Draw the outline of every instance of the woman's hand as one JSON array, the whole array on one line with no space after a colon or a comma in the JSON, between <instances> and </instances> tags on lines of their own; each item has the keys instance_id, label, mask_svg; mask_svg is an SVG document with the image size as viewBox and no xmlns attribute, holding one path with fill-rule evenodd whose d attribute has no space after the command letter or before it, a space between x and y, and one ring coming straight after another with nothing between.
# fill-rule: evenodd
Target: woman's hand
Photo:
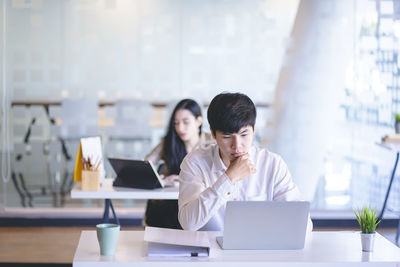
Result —
<instances>
[{"instance_id":1,"label":"woman's hand","mask_svg":"<svg viewBox=\"0 0 400 267\"><path fill-rule=\"evenodd\" d=\"M160 174L159 177L164 181L165 185L172 186L177 186L177 183L179 179L179 175L170 175L166 176L162 174Z\"/></svg>"},{"instance_id":2,"label":"woman's hand","mask_svg":"<svg viewBox=\"0 0 400 267\"><path fill-rule=\"evenodd\" d=\"M165 176L164 174L161 174L159 175L162 180L164 180L167 185L174 185L174 182L178 182L179 180L179 175L175 174L173 174Z\"/></svg>"},{"instance_id":3,"label":"woman's hand","mask_svg":"<svg viewBox=\"0 0 400 267\"><path fill-rule=\"evenodd\" d=\"M179 180L179 175L173 174L174 175L169 175L164 178L163 179L168 183L169 183L173 184L174 182Z\"/></svg>"}]
</instances>

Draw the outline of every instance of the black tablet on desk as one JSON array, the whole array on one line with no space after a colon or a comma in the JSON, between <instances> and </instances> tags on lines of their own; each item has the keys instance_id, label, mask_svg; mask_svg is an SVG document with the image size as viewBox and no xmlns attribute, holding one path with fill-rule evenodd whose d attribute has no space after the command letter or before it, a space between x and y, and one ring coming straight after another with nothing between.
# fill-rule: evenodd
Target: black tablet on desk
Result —
<instances>
[{"instance_id":1,"label":"black tablet on desk","mask_svg":"<svg viewBox=\"0 0 400 267\"><path fill-rule=\"evenodd\" d=\"M150 161L137 160L117 158L108 158L109 161L117 176L113 183L113 186L124 187L136 188L141 189L152 189L165 187L163 182L154 167Z\"/></svg>"}]
</instances>

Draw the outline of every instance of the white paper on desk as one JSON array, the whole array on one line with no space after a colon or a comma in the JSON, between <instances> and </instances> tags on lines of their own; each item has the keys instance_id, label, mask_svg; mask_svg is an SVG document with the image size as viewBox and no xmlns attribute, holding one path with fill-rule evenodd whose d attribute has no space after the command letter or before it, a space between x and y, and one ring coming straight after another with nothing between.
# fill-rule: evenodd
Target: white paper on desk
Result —
<instances>
[{"instance_id":1,"label":"white paper on desk","mask_svg":"<svg viewBox=\"0 0 400 267\"><path fill-rule=\"evenodd\" d=\"M104 162L102 153L102 149L101 140L99 136L95 136L97 137L93 137L81 138L80 143L81 141L82 154L83 158L87 159L89 158L93 161L100 162L99 169L100 173L100 177L101 183L103 183L105 175Z\"/></svg>"},{"instance_id":2,"label":"white paper on desk","mask_svg":"<svg viewBox=\"0 0 400 267\"><path fill-rule=\"evenodd\" d=\"M148 257L188 257L195 256L199 257L204 256L209 256L210 244L207 232L191 231L163 228L151 227L145 227L144 241L148 241Z\"/></svg>"}]
</instances>

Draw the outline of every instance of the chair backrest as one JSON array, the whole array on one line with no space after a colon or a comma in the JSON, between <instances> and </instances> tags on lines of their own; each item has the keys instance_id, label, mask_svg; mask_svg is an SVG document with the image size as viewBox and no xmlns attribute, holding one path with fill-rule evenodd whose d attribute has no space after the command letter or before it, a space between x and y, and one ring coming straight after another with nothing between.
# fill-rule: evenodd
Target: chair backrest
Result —
<instances>
[{"instance_id":1,"label":"chair backrest","mask_svg":"<svg viewBox=\"0 0 400 267\"><path fill-rule=\"evenodd\" d=\"M153 132L151 122L153 115L153 108L150 102L133 99L117 100L112 110L108 110L108 115L113 114L114 125L106 127L105 131L107 138L105 138L105 146L104 150L107 157L119 157L139 159L143 158L151 143ZM111 169L107 161L105 167L107 173L109 173Z\"/></svg>"},{"instance_id":2,"label":"chair backrest","mask_svg":"<svg viewBox=\"0 0 400 267\"><path fill-rule=\"evenodd\" d=\"M31 140L29 144L21 143L14 143L13 169L16 173L25 175L25 182L29 185L36 184L34 185L44 184L48 183L48 157L45 151L45 144L41 141Z\"/></svg>"},{"instance_id":3,"label":"chair backrest","mask_svg":"<svg viewBox=\"0 0 400 267\"><path fill-rule=\"evenodd\" d=\"M115 121L114 125L109 133L110 137L118 139L151 139L151 133L152 131L150 122L152 118L153 114L153 108L150 102L132 99L125 99L116 101L115 106Z\"/></svg>"},{"instance_id":4,"label":"chair backrest","mask_svg":"<svg viewBox=\"0 0 400 267\"><path fill-rule=\"evenodd\" d=\"M44 143L50 139L50 123L45 110L44 106L34 106L28 107L20 106L16 106L12 108L13 117L12 121L13 137L13 142L15 143L24 142L28 144L31 140L40 141Z\"/></svg>"},{"instance_id":5,"label":"chair backrest","mask_svg":"<svg viewBox=\"0 0 400 267\"><path fill-rule=\"evenodd\" d=\"M61 116L61 125L60 134L63 139L78 139L82 137L95 136L99 134L98 125L98 103L97 99L78 99L76 100L68 99L62 101Z\"/></svg>"},{"instance_id":6,"label":"chair backrest","mask_svg":"<svg viewBox=\"0 0 400 267\"><path fill-rule=\"evenodd\" d=\"M13 143L19 143L23 142L27 132L29 126L31 122L31 116L29 108L28 108L24 106L14 106L12 109L12 131Z\"/></svg>"}]
</instances>

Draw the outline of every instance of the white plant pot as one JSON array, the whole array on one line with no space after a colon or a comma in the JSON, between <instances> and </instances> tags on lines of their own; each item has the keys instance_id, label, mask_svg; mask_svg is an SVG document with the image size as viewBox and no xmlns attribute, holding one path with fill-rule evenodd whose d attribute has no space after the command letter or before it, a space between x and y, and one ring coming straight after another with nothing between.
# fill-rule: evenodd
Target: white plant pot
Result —
<instances>
[{"instance_id":1,"label":"white plant pot","mask_svg":"<svg viewBox=\"0 0 400 267\"><path fill-rule=\"evenodd\" d=\"M375 235L375 233L373 233L367 234L361 233L361 237L362 251L369 252L373 251Z\"/></svg>"}]
</instances>

